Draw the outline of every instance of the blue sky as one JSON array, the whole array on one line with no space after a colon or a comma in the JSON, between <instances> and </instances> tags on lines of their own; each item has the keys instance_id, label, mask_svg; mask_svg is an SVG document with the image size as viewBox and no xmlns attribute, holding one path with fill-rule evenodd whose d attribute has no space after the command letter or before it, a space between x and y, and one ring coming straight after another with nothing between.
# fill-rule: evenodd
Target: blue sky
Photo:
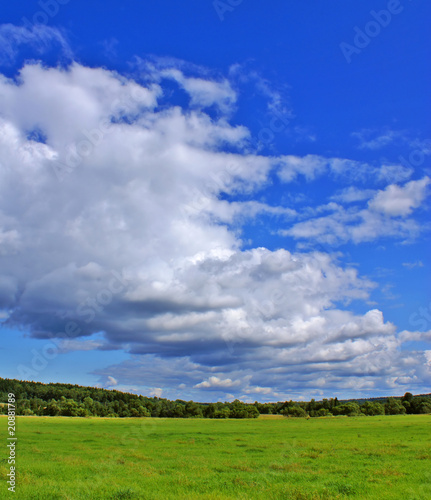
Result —
<instances>
[{"instance_id":1,"label":"blue sky","mask_svg":"<svg viewBox=\"0 0 431 500\"><path fill-rule=\"evenodd\" d=\"M0 254L1 376L115 388L174 399L266 401L331 397L343 398L429 392L431 360L431 299L429 288L431 137L429 117L430 45L427 22L431 8L425 1L403 0L348 2L315 2L273 1L270 8L255 0L135 2L43 0L1 6L0 45Z\"/></svg>"}]
</instances>

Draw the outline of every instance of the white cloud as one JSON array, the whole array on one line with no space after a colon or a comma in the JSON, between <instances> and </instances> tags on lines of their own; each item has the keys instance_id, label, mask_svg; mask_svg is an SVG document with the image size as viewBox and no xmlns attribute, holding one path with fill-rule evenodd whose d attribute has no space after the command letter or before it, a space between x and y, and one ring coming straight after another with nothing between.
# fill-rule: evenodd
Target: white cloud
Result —
<instances>
[{"instance_id":1,"label":"white cloud","mask_svg":"<svg viewBox=\"0 0 431 500\"><path fill-rule=\"evenodd\" d=\"M59 343L58 348L58 353L63 354L68 352L85 351L92 351L97 349L103 345L103 343L98 341L90 340L82 340L82 341L74 339L67 339L69 340L64 340ZM115 385L114 383L110 385Z\"/></svg>"},{"instance_id":2,"label":"white cloud","mask_svg":"<svg viewBox=\"0 0 431 500\"><path fill-rule=\"evenodd\" d=\"M154 388L149 394L149 396L156 397L160 398L162 396L163 390L162 388Z\"/></svg>"},{"instance_id":3,"label":"white cloud","mask_svg":"<svg viewBox=\"0 0 431 500\"><path fill-rule=\"evenodd\" d=\"M422 261L418 261L414 262L408 262L402 263L403 266L409 269L413 269L417 267L424 267L424 265Z\"/></svg>"},{"instance_id":4,"label":"white cloud","mask_svg":"<svg viewBox=\"0 0 431 500\"><path fill-rule=\"evenodd\" d=\"M354 186L347 187L337 194L332 196L333 200L342 202L347 203L352 203L360 201L367 200L373 196L376 190L368 189L360 189Z\"/></svg>"},{"instance_id":5,"label":"white cloud","mask_svg":"<svg viewBox=\"0 0 431 500\"><path fill-rule=\"evenodd\" d=\"M236 92L232 88L230 83L226 78L212 79L205 75L206 71L202 68L176 59L164 58L154 58L151 62L137 58L138 65L146 74L150 73L153 79L161 83L163 79L173 80L189 95L191 106L201 109L210 107L214 105L219 108L221 112L228 113L232 110L237 98ZM204 74L201 76L188 76L186 73L192 71Z\"/></svg>"},{"instance_id":6,"label":"white cloud","mask_svg":"<svg viewBox=\"0 0 431 500\"><path fill-rule=\"evenodd\" d=\"M223 389L235 387L239 386L242 383L239 380L233 381L229 378L225 379L221 379L216 376L212 376L207 380L203 381L200 383L195 385L194 387L199 389L202 388L207 389L212 388Z\"/></svg>"},{"instance_id":7,"label":"white cloud","mask_svg":"<svg viewBox=\"0 0 431 500\"><path fill-rule=\"evenodd\" d=\"M247 394L262 394L266 395L273 394L273 389L269 387L264 387L254 386L256 387L251 387L243 391Z\"/></svg>"},{"instance_id":8,"label":"white cloud","mask_svg":"<svg viewBox=\"0 0 431 500\"><path fill-rule=\"evenodd\" d=\"M413 169L398 164L374 166L366 162L362 162L345 158L331 157L327 157L309 154L302 157L293 155L286 155L278 158L278 175L281 181L289 183L293 181L299 176L303 176L308 182L326 174L338 179L345 179L351 182L399 182L408 179L413 173Z\"/></svg>"},{"instance_id":9,"label":"white cloud","mask_svg":"<svg viewBox=\"0 0 431 500\"><path fill-rule=\"evenodd\" d=\"M392 184L383 191L379 191L369 203L370 209L393 217L410 215L414 209L420 206L427 194L427 187L431 181L427 176L422 179L417 181L411 181L402 186Z\"/></svg>"},{"instance_id":10,"label":"white cloud","mask_svg":"<svg viewBox=\"0 0 431 500\"><path fill-rule=\"evenodd\" d=\"M263 96L267 101L267 111L273 116L283 117L283 119L287 121L292 115L288 102L287 93L287 89L283 88L275 88L273 82L271 82L266 79L255 70L249 70L246 65L236 63L229 68L229 74L230 78L237 81L241 84L252 82L254 85L255 91Z\"/></svg>"},{"instance_id":11,"label":"white cloud","mask_svg":"<svg viewBox=\"0 0 431 500\"><path fill-rule=\"evenodd\" d=\"M333 175L354 170L352 160L286 157L279 159L253 154L247 144L250 133L245 127L229 125L228 114L235 99L229 87L200 74L199 81L182 81L195 100L191 107L157 106L163 95L163 70L154 69L145 87L105 69L86 68L76 63L66 70L44 68L37 64L24 66L18 83L5 78L0 79L0 253L0 310L10 311L8 325L28 328L34 338L69 335L64 345L67 350L120 349L130 352L130 359L97 372L103 380L124 387L144 387L149 394L181 397L180 384L197 400L201 390L211 389L216 397L224 397L227 387L232 393L288 396L312 387L315 379L326 378L328 390L344 386L349 373L364 378L365 387L380 383L383 376L411 377L410 359L399 353L395 329L377 309L358 316L346 310L352 300L366 300L375 284L359 276L357 270L340 265L335 256L315 251L306 253L260 248L243 249L240 232L228 225L265 214L287 219L298 216L295 210L252 199L253 194L267 185L274 169L281 162L285 182L304 174L310 180L328 169ZM411 220L398 220L394 213L407 213L415 208L426 187L422 180L398 188L396 210L380 190L368 208L357 211L332 202L321 210L331 215L293 225L291 234L296 237L332 237L337 241L361 241L378 236L384 226L398 236L412 230ZM219 105L221 116L215 119L204 112L209 102ZM68 166L61 183L56 175L58 165ZM421 354L409 355L415 361L424 359ZM74 153L80 153L79 161L70 162Z\"/></svg>"},{"instance_id":12,"label":"white cloud","mask_svg":"<svg viewBox=\"0 0 431 500\"><path fill-rule=\"evenodd\" d=\"M374 193L366 208L353 206L348 208L333 203L329 207L325 205L314 210L315 214L330 208L333 212L326 216L313 218L294 224L291 228L279 230L279 234L300 239L311 239L330 244L339 244L351 241L358 243L374 240L383 237L392 237L412 240L420 234L421 229L413 218L400 218L411 215L414 208L419 208L428 194L427 186L431 182L427 176L422 179L417 181L411 181L402 186L391 184L383 190L365 192L353 189L342 192L336 199L347 202L366 198L366 194Z\"/></svg>"},{"instance_id":13,"label":"white cloud","mask_svg":"<svg viewBox=\"0 0 431 500\"><path fill-rule=\"evenodd\" d=\"M190 96L192 105L200 107L208 107L214 104L219 105L223 111L229 110L236 100L236 95L227 80L224 80L220 82L209 81L201 78L187 77L177 70L174 70L168 73L164 73L164 76L172 76L184 89Z\"/></svg>"},{"instance_id":14,"label":"white cloud","mask_svg":"<svg viewBox=\"0 0 431 500\"><path fill-rule=\"evenodd\" d=\"M377 181L398 183L408 180L413 174L415 170L411 167L406 167L398 164L390 165L383 164L376 173Z\"/></svg>"},{"instance_id":15,"label":"white cloud","mask_svg":"<svg viewBox=\"0 0 431 500\"><path fill-rule=\"evenodd\" d=\"M12 65L15 61L22 47L26 46L34 51L39 56L45 53L53 47L59 47L64 57L68 60L72 58L72 53L63 33L56 28L40 24L35 24L29 29L26 27L9 24L2 24L0 27L0 65Z\"/></svg>"},{"instance_id":16,"label":"white cloud","mask_svg":"<svg viewBox=\"0 0 431 500\"><path fill-rule=\"evenodd\" d=\"M400 331L399 337L400 341L404 343L404 342L419 341L427 342L431 342L431 330L426 331L422 332L416 331L409 331L405 330L401 332Z\"/></svg>"},{"instance_id":17,"label":"white cloud","mask_svg":"<svg viewBox=\"0 0 431 500\"><path fill-rule=\"evenodd\" d=\"M376 150L388 146L401 139L404 139L404 136L403 132L391 130L389 129L382 133L379 133L374 130L365 129L358 132L351 133L351 135L359 140L359 148L362 149Z\"/></svg>"},{"instance_id":18,"label":"white cloud","mask_svg":"<svg viewBox=\"0 0 431 500\"><path fill-rule=\"evenodd\" d=\"M116 386L118 385L118 381L113 377L111 376L109 376L107 377L109 384L108 386Z\"/></svg>"},{"instance_id":19,"label":"white cloud","mask_svg":"<svg viewBox=\"0 0 431 500\"><path fill-rule=\"evenodd\" d=\"M295 179L298 175L302 175L309 180L313 179L317 176L323 174L327 168L329 163L328 159L315 155L308 155L304 157L300 157L292 155L287 155L281 158L281 167L278 173L280 179L284 182L290 182Z\"/></svg>"}]
</instances>

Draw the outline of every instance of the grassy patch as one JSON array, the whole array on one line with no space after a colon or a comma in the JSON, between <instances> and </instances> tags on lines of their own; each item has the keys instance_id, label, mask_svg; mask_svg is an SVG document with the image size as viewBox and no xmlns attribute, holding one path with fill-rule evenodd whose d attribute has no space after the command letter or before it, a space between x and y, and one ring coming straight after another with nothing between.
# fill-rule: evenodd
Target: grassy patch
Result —
<instances>
[{"instance_id":1,"label":"grassy patch","mask_svg":"<svg viewBox=\"0 0 431 500\"><path fill-rule=\"evenodd\" d=\"M47 499L71 500L134 499L191 499L257 499L274 500L279 499L316 500L339 499L406 499L423 500L431 498L431 440L429 415L413 415L364 418L281 419L265 418L254 420L158 419L98 419L17 417L17 491L13 498L30 500ZM0 498L8 498L6 479L8 467L5 449L0 462ZM0 418L0 425L6 435L7 418Z\"/></svg>"}]
</instances>

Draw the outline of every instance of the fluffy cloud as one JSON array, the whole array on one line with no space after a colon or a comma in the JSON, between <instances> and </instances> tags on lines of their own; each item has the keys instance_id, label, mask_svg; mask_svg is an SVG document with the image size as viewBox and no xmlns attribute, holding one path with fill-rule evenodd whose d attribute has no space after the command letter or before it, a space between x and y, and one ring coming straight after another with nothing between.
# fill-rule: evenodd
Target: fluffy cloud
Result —
<instances>
[{"instance_id":1,"label":"fluffy cloud","mask_svg":"<svg viewBox=\"0 0 431 500\"><path fill-rule=\"evenodd\" d=\"M108 376L109 385L112 386L116 386L118 385L118 381L113 377L112 376Z\"/></svg>"},{"instance_id":2,"label":"fluffy cloud","mask_svg":"<svg viewBox=\"0 0 431 500\"><path fill-rule=\"evenodd\" d=\"M190 100L190 105L194 108L208 108L213 106L219 109L223 113L229 113L232 109L237 99L237 95L230 83L226 78L212 79L207 75L193 76L188 75L187 72L193 71L201 73L206 73L205 69L181 60L170 58L158 58L151 61L137 58L137 64L141 71L145 74L147 79L150 78L160 83L164 80L172 80L176 82L182 90L186 92Z\"/></svg>"},{"instance_id":3,"label":"fluffy cloud","mask_svg":"<svg viewBox=\"0 0 431 500\"><path fill-rule=\"evenodd\" d=\"M355 206L346 208L341 205L334 203L316 208L315 213L331 210L331 214L321 217L309 218L308 220L297 223L287 230L280 230L280 234L300 239L311 239L332 245L352 241L356 243L374 240L379 237L393 237L411 240L417 237L420 233L421 229L413 218L406 218L413 213L413 209L421 206L428 194L429 177L415 181L411 181L402 186L391 184L383 190L374 191L370 190L360 190L353 188L344 191L334 198L346 202L362 201L372 195L365 208Z\"/></svg>"},{"instance_id":4,"label":"fluffy cloud","mask_svg":"<svg viewBox=\"0 0 431 500\"><path fill-rule=\"evenodd\" d=\"M34 338L61 337L60 351L121 349L130 353L130 360L96 371L105 385L144 388L148 394L180 397L185 393L198 400L209 389L216 399L226 397L226 391L275 398L312 390L317 379L322 390L348 389L353 382L365 389L396 382L396 377L417 377L418 385L427 372L416 372L412 362L421 360L422 354L401 355L395 327L376 309L361 315L346 310L352 301L366 300L375 284L361 277L354 268L343 267L331 253L244 248L240 230L244 220L270 214L288 220L298 215L294 210L249 198L268 183L274 169L286 183L301 175L311 179L328 169L336 175L354 171L357 165L350 160L294 157L272 158L255 154L249 146L249 131L227 120L237 96L227 82L202 76L189 77L179 68L153 68L143 85L105 69L87 68L75 63L67 69L48 69L36 64L24 66L18 80L0 79L0 301L0 307L11 326L28 328ZM395 218L416 208L428 182L423 180L375 193L366 210L354 213L334 203L324 209L335 212L324 218L324 232L308 221L295 224L288 233L295 237L319 237L330 233L340 240L346 228L355 242L380 229L384 218L397 225L392 231L407 230L407 223ZM190 104L183 107L163 104L165 78L174 79L190 96ZM217 106L220 116L210 116L207 107ZM387 197L390 190L398 196L395 206Z\"/></svg>"},{"instance_id":5,"label":"fluffy cloud","mask_svg":"<svg viewBox=\"0 0 431 500\"><path fill-rule=\"evenodd\" d=\"M149 394L149 396L157 397L160 398L162 396L163 390L162 388L154 388Z\"/></svg>"},{"instance_id":6,"label":"fluffy cloud","mask_svg":"<svg viewBox=\"0 0 431 500\"><path fill-rule=\"evenodd\" d=\"M426 189L430 182L429 177L425 177L418 181L410 181L403 186L393 185L388 186L384 191L379 191L369 203L370 209L392 217L397 216L406 216L411 214L413 210L421 205L426 196Z\"/></svg>"},{"instance_id":7,"label":"fluffy cloud","mask_svg":"<svg viewBox=\"0 0 431 500\"><path fill-rule=\"evenodd\" d=\"M233 381L228 378L223 380L215 376L211 376L209 379L202 382L193 386L196 388L203 388L207 389L211 388L224 389L235 387L241 384L241 381L237 380L238 381Z\"/></svg>"}]
</instances>

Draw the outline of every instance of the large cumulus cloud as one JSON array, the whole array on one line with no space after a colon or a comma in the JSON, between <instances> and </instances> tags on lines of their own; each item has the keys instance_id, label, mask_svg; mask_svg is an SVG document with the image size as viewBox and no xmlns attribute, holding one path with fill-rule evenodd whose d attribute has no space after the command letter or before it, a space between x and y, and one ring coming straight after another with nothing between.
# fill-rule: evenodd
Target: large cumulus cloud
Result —
<instances>
[{"instance_id":1,"label":"large cumulus cloud","mask_svg":"<svg viewBox=\"0 0 431 500\"><path fill-rule=\"evenodd\" d=\"M381 312L373 309L359 316L348 309L351 301L365 301L374 285L352 268L342 266L332 252L302 252L243 247L240 225L265 213L281 219L284 227L299 215L293 208L250 199L252 193L270 183L270 174L276 169L287 184L300 173L310 178L323 173L328 164L332 170L351 168L350 160L275 158L259 155L253 150L248 129L228 122L237 95L226 79L186 76L180 68L152 67L141 83L104 69L87 68L76 63L65 69L45 68L38 64L26 65L15 80L0 79L0 306L10 325L29 329L33 338L63 338L60 351L120 349L130 352L130 361L98 371L102 381L118 380L119 386L134 386L178 397L186 393L200 400L238 395L251 399L283 397L302 391L369 389L403 383L420 384L428 369L421 353L409 353L423 368L415 370L408 356L401 355L395 326L385 321ZM428 183L428 179L420 184L410 182L405 188L391 187L374 195L369 209L398 217L401 209L409 215L418 204L412 197ZM176 105L165 102L164 81L175 81L188 98L188 104ZM295 225L291 234L309 236L311 226ZM395 208L390 193L398 194L400 208Z\"/></svg>"}]
</instances>

